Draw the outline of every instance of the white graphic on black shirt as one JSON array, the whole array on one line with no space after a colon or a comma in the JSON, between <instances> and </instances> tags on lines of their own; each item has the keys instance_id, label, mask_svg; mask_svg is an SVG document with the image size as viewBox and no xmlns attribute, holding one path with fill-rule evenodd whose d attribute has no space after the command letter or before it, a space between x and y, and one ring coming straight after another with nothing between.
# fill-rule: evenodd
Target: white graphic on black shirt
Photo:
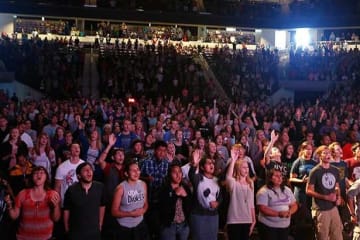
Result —
<instances>
[{"instance_id":1,"label":"white graphic on black shirt","mask_svg":"<svg viewBox=\"0 0 360 240\"><path fill-rule=\"evenodd\" d=\"M322 177L322 185L327 189L333 189L335 186L336 180L335 176L331 173L325 173Z\"/></svg>"}]
</instances>

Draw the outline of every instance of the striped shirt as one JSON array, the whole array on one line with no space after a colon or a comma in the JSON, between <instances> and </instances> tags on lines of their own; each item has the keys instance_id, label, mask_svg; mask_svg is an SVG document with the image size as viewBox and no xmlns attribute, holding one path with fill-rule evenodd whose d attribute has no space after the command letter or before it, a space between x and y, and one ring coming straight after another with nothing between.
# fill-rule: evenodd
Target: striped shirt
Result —
<instances>
[{"instance_id":1,"label":"striped shirt","mask_svg":"<svg viewBox=\"0 0 360 240\"><path fill-rule=\"evenodd\" d=\"M56 192L52 190L47 190L44 200L40 201L33 201L30 194L32 189L23 189L18 195L15 200L15 206L21 210L21 216L18 229L17 236L17 240L46 240L51 238L53 229L53 222L50 216L51 212L49 203L51 198Z\"/></svg>"}]
</instances>

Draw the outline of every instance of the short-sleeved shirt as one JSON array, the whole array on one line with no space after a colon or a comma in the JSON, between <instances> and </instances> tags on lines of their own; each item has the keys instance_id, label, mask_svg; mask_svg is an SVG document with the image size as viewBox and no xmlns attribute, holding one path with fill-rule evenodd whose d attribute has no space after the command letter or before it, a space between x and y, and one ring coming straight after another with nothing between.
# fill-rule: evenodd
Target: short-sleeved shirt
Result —
<instances>
[{"instance_id":1,"label":"short-sleeved shirt","mask_svg":"<svg viewBox=\"0 0 360 240\"><path fill-rule=\"evenodd\" d=\"M79 182L76 183L69 187L65 194L64 205L64 209L70 211L69 228L70 228L69 233L72 239L100 239L99 210L100 207L105 206L106 203L105 198L104 188L103 184L99 182L93 181L91 187L89 188L87 194Z\"/></svg>"},{"instance_id":2,"label":"short-sleeved shirt","mask_svg":"<svg viewBox=\"0 0 360 240\"><path fill-rule=\"evenodd\" d=\"M69 186L70 186L76 182L78 182L78 179L76 173L76 167L85 161L81 160L78 163L74 164L69 161L71 160L67 160L58 166L55 177L55 179L61 181L61 188L60 193L62 201L63 202L66 190L67 190Z\"/></svg>"},{"instance_id":3,"label":"short-sleeved shirt","mask_svg":"<svg viewBox=\"0 0 360 240\"><path fill-rule=\"evenodd\" d=\"M266 167L266 171L270 171L271 169L275 169L281 172L283 177L285 178L283 179L287 178L289 172L289 168L288 170L287 165L281 162L279 162L274 160L270 160L268 164L266 164L265 169Z\"/></svg>"},{"instance_id":4,"label":"short-sleeved shirt","mask_svg":"<svg viewBox=\"0 0 360 240\"><path fill-rule=\"evenodd\" d=\"M275 211L289 211L290 207L292 203L296 202L294 195L290 188L285 186L283 191L279 188L274 188L270 189L265 185L257 192L256 197L256 201L257 205L261 205L266 206L270 208ZM290 218L283 218L263 215L260 211L258 218L259 222L260 222L269 227L276 228L285 228L289 227L290 223Z\"/></svg>"},{"instance_id":5,"label":"short-sleeved shirt","mask_svg":"<svg viewBox=\"0 0 360 240\"><path fill-rule=\"evenodd\" d=\"M46 195L44 201L33 201L30 194L32 189L26 189L21 191L18 195L15 200L15 206L20 209L21 213L17 235L17 239L22 240L46 240L51 238L53 229L53 223L50 212L51 211L49 202L53 195L58 193L52 190L46 191Z\"/></svg>"},{"instance_id":6,"label":"short-sleeved shirt","mask_svg":"<svg viewBox=\"0 0 360 240\"><path fill-rule=\"evenodd\" d=\"M341 195L345 200L346 198L346 178L348 175L348 171L347 164L343 161L339 161L341 162L331 162L331 165L335 166L339 171L339 175L340 177L339 182L339 186L341 191Z\"/></svg>"},{"instance_id":7,"label":"short-sleeved shirt","mask_svg":"<svg viewBox=\"0 0 360 240\"><path fill-rule=\"evenodd\" d=\"M314 185L314 191L320 194L327 195L335 192L336 183L339 183L340 178L338 169L335 167L330 165L328 169L319 164L312 169L310 173L309 180L309 184ZM336 206L336 203L313 197L312 206L313 209L322 210L329 210Z\"/></svg>"},{"instance_id":8,"label":"short-sleeved shirt","mask_svg":"<svg viewBox=\"0 0 360 240\"><path fill-rule=\"evenodd\" d=\"M132 144L134 140L138 139L137 135L135 133L131 132L128 134L120 133L117 137L116 141L114 145L114 147L119 148L124 148L126 153L130 151L131 149L131 144Z\"/></svg>"},{"instance_id":9,"label":"short-sleeved shirt","mask_svg":"<svg viewBox=\"0 0 360 240\"><path fill-rule=\"evenodd\" d=\"M292 174L296 174L298 179L302 179L304 177L308 177L310 173L310 172L318 163L315 161L311 159L310 160L306 160L302 158L297 158L292 165L290 172L290 176ZM305 194L305 192L306 184L297 184L293 183L293 186L294 184L296 190L301 192Z\"/></svg>"},{"instance_id":10,"label":"short-sleeved shirt","mask_svg":"<svg viewBox=\"0 0 360 240\"><path fill-rule=\"evenodd\" d=\"M154 180L149 184L149 202L153 203L158 202L158 194L161 187L167 174L169 164L167 160L158 160L153 156L143 161L141 168L141 175L145 177L149 177L149 176L153 177Z\"/></svg>"}]
</instances>

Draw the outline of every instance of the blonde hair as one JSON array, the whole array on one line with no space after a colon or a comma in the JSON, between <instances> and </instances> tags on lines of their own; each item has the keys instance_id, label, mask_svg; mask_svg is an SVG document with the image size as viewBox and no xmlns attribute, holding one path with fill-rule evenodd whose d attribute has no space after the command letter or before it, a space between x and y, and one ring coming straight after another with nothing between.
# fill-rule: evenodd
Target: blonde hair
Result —
<instances>
[{"instance_id":1,"label":"blonde hair","mask_svg":"<svg viewBox=\"0 0 360 240\"><path fill-rule=\"evenodd\" d=\"M335 146L337 146L341 147L341 144L338 142L335 142L331 143L328 147L330 150L332 155L334 155L335 151Z\"/></svg>"},{"instance_id":2,"label":"blonde hair","mask_svg":"<svg viewBox=\"0 0 360 240\"><path fill-rule=\"evenodd\" d=\"M248 166L248 162L245 160L237 160L235 163L233 171L233 177L236 179L240 178L241 174L240 176L240 169L243 164L247 164ZM247 176L245 178L246 181L249 185L252 190L253 188L253 182L248 173Z\"/></svg>"}]
</instances>

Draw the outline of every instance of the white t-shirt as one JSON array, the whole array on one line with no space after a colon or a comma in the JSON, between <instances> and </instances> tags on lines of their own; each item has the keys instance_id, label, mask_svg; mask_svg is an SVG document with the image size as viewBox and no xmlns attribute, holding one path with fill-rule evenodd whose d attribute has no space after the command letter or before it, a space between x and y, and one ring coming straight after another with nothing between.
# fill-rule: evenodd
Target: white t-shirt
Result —
<instances>
[{"instance_id":1,"label":"white t-shirt","mask_svg":"<svg viewBox=\"0 0 360 240\"><path fill-rule=\"evenodd\" d=\"M218 196L220 192L220 188L217 182L217 178L216 177L212 178L208 178L204 176L203 175L203 180L199 182L197 190L197 198L199 202L202 207L211 210L213 209L210 206L210 202L215 201L217 200L217 196Z\"/></svg>"},{"instance_id":2,"label":"white t-shirt","mask_svg":"<svg viewBox=\"0 0 360 240\"><path fill-rule=\"evenodd\" d=\"M228 209L227 222L229 224L237 224L252 223L252 209L255 208L254 203L254 189L250 187L250 185L241 184L232 177L231 178L227 178L227 182L229 186L230 190L230 201Z\"/></svg>"},{"instance_id":3,"label":"white t-shirt","mask_svg":"<svg viewBox=\"0 0 360 240\"><path fill-rule=\"evenodd\" d=\"M31 160L34 165L36 166L40 166L44 167L47 171L51 179L51 167L53 162L54 164L56 160L55 158L55 154L54 150L51 150L49 154L49 156L44 152L39 155L38 156L35 152L33 155L30 155ZM52 158L49 158L50 157Z\"/></svg>"},{"instance_id":4,"label":"white t-shirt","mask_svg":"<svg viewBox=\"0 0 360 240\"><path fill-rule=\"evenodd\" d=\"M57 171L56 170L55 180L60 180L61 182L61 188L60 193L62 201L62 205L63 205L63 201L64 199L65 193L69 186L70 186L76 182L78 182L78 179L76 173L76 167L85 161L81 160L78 163L74 164L69 161L71 160L67 160L58 166Z\"/></svg>"},{"instance_id":5,"label":"white t-shirt","mask_svg":"<svg viewBox=\"0 0 360 240\"><path fill-rule=\"evenodd\" d=\"M262 205L266 206L275 211L288 211L292 203L296 202L294 195L290 188L285 186L283 193L279 188L274 189L270 189L265 185L258 191L256 197L256 201L257 205ZM284 218L268 216L265 215L260 212L258 218L259 221L269 227L276 228L287 228L290 224L290 218Z\"/></svg>"},{"instance_id":6,"label":"white t-shirt","mask_svg":"<svg viewBox=\"0 0 360 240\"><path fill-rule=\"evenodd\" d=\"M190 168L190 164L188 163L184 165L181 167L181 169L183 174L183 178L187 181L190 181L188 175Z\"/></svg>"},{"instance_id":7,"label":"white t-shirt","mask_svg":"<svg viewBox=\"0 0 360 240\"><path fill-rule=\"evenodd\" d=\"M32 148L34 147L33 140L29 134L25 132L21 135L20 139L21 137L21 140L25 142L28 148Z\"/></svg>"},{"instance_id":8,"label":"white t-shirt","mask_svg":"<svg viewBox=\"0 0 360 240\"><path fill-rule=\"evenodd\" d=\"M33 148L34 146L33 141L31 137L28 133L24 132L20 137L21 140L26 144L28 148ZM9 137L9 134L7 134L3 141L3 143L7 141L8 141Z\"/></svg>"}]
</instances>

